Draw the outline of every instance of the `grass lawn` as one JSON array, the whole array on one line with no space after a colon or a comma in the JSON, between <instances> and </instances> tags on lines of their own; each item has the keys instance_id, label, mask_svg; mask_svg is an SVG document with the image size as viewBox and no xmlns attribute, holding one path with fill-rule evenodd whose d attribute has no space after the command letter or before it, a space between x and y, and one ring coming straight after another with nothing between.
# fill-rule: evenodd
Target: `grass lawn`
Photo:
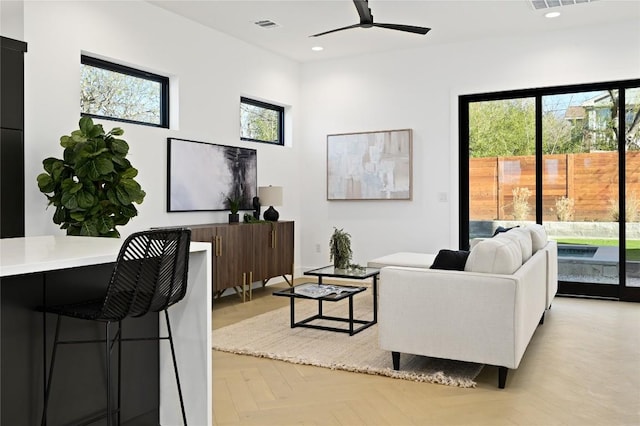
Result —
<instances>
[{"instance_id":1,"label":"grass lawn","mask_svg":"<svg viewBox=\"0 0 640 426\"><path fill-rule=\"evenodd\" d=\"M557 237L556 240L558 243L600 246L618 246L618 239L597 239L579 238L561 237ZM640 240L627 240L626 245L626 257L628 261L640 261Z\"/></svg>"}]
</instances>

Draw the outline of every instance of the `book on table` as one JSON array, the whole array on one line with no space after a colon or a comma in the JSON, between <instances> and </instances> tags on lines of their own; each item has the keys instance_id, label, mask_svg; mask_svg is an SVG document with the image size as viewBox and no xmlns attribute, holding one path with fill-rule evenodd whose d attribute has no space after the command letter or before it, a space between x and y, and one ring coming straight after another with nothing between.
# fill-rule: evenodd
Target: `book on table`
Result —
<instances>
[{"instance_id":1,"label":"book on table","mask_svg":"<svg viewBox=\"0 0 640 426\"><path fill-rule=\"evenodd\" d=\"M339 295L343 293L350 293L359 291L362 288L358 287L344 286L330 285L309 283L299 285L294 288L294 292L301 295L312 298L320 298L328 296L332 294Z\"/></svg>"}]
</instances>

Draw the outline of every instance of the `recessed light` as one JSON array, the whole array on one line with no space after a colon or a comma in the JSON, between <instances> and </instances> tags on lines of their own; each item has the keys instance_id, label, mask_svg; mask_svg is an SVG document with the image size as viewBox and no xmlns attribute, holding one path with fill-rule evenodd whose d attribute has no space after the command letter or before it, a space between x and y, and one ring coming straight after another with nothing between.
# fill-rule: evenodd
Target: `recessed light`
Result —
<instances>
[{"instance_id":1,"label":"recessed light","mask_svg":"<svg viewBox=\"0 0 640 426\"><path fill-rule=\"evenodd\" d=\"M549 12L544 15L547 18L555 18L561 15L561 13L559 12Z\"/></svg>"},{"instance_id":2,"label":"recessed light","mask_svg":"<svg viewBox=\"0 0 640 426\"><path fill-rule=\"evenodd\" d=\"M315 46L311 48L311 50L316 51L322 51L323 49L323 47L321 46Z\"/></svg>"}]
</instances>

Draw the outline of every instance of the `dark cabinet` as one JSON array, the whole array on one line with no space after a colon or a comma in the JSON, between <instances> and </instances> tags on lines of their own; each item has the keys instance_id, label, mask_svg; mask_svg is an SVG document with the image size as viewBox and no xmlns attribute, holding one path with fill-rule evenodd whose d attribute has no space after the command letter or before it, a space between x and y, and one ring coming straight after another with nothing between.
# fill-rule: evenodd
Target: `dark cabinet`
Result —
<instances>
[{"instance_id":1,"label":"dark cabinet","mask_svg":"<svg viewBox=\"0 0 640 426\"><path fill-rule=\"evenodd\" d=\"M251 297L251 284L258 281L265 285L270 278L289 275L293 278L294 256L294 222L287 221L283 222L258 223L214 224L191 225L192 235L192 241L210 242L212 246L212 290L215 297L220 296L226 289L233 288L246 301L247 291Z\"/></svg>"},{"instance_id":2,"label":"dark cabinet","mask_svg":"<svg viewBox=\"0 0 640 426\"><path fill-rule=\"evenodd\" d=\"M67 303L103 295L113 270L113 264L101 264L60 270L2 277L0 295L0 425L40 425L44 398L45 374L50 364L57 316L39 312L37 308L41 305ZM105 404L104 346L97 344L62 345L56 356L56 369L52 381L47 425L81 424L80 419L87 419L104 410ZM122 345L122 395L121 418L123 425L159 425L159 396L160 392L159 373L159 341L131 342ZM123 338L159 335L159 316L155 314L137 318L128 318L123 321ZM104 325L95 322L64 318L67 339L100 339L104 337ZM112 368L113 380L117 378L117 368Z\"/></svg>"},{"instance_id":3,"label":"dark cabinet","mask_svg":"<svg viewBox=\"0 0 640 426\"><path fill-rule=\"evenodd\" d=\"M17 40L1 37L0 42L1 47L0 76L0 91L1 95L0 114L0 121L3 128L18 129L23 130L24 122L24 65L23 56L27 49L26 43Z\"/></svg>"},{"instance_id":4,"label":"dark cabinet","mask_svg":"<svg viewBox=\"0 0 640 426\"><path fill-rule=\"evenodd\" d=\"M23 134L22 130L2 128L0 130L0 179L1 183L0 196L0 238L19 237L24 236L24 193L25 189L24 180L24 153Z\"/></svg>"},{"instance_id":5,"label":"dark cabinet","mask_svg":"<svg viewBox=\"0 0 640 426\"><path fill-rule=\"evenodd\" d=\"M293 249L294 247L294 222L273 222L268 224L259 224L254 229L254 281L262 281L264 285L271 277L292 275L293 271L294 257Z\"/></svg>"},{"instance_id":6,"label":"dark cabinet","mask_svg":"<svg viewBox=\"0 0 640 426\"><path fill-rule=\"evenodd\" d=\"M24 203L24 104L24 63L23 56L27 49L27 44L21 41L0 37L0 126L1 130L0 135L0 238L24 236L24 216L25 212Z\"/></svg>"},{"instance_id":7,"label":"dark cabinet","mask_svg":"<svg viewBox=\"0 0 640 426\"><path fill-rule=\"evenodd\" d=\"M229 288L236 288L241 287L243 294L246 287L252 281L252 265L253 259L251 255L251 249L253 242L253 235L247 227L237 224L235 225L224 225L215 227L215 239L213 247L214 251L213 266L214 273L212 275L214 282L214 290L219 294Z\"/></svg>"}]
</instances>

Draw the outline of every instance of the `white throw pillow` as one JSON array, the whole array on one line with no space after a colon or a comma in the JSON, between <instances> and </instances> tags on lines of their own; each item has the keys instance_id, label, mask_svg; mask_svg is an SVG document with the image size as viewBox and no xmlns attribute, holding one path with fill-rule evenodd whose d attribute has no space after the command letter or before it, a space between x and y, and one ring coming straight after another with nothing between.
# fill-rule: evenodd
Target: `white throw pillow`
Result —
<instances>
[{"instance_id":1,"label":"white throw pillow","mask_svg":"<svg viewBox=\"0 0 640 426\"><path fill-rule=\"evenodd\" d=\"M524 263L532 256L532 241L531 232L524 228L514 228L506 232L499 233L495 238L504 238L516 241L520 245L522 257L521 262Z\"/></svg>"},{"instance_id":2,"label":"white throw pillow","mask_svg":"<svg viewBox=\"0 0 640 426\"><path fill-rule=\"evenodd\" d=\"M531 235L532 243L532 249L533 253L535 253L542 248L546 246L548 241L548 237L545 229L542 225L538 224L528 224L525 229L528 229Z\"/></svg>"},{"instance_id":3,"label":"white throw pillow","mask_svg":"<svg viewBox=\"0 0 640 426\"><path fill-rule=\"evenodd\" d=\"M505 238L492 238L481 241L471 250L465 266L465 271L502 274L511 274L518 270L522 264L522 255L520 245L518 242Z\"/></svg>"}]
</instances>

